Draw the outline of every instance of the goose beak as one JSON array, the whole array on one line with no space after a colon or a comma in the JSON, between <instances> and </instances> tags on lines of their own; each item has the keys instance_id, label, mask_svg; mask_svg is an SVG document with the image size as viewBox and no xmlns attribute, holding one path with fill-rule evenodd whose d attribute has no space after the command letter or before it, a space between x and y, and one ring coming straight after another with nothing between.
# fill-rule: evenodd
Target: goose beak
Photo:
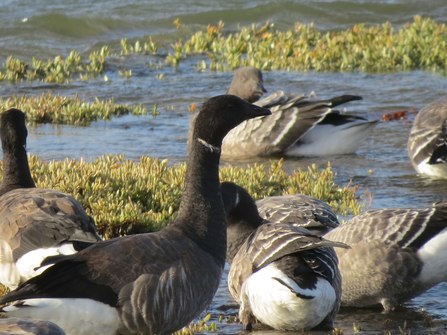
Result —
<instances>
[{"instance_id":1,"label":"goose beak","mask_svg":"<svg viewBox=\"0 0 447 335\"><path fill-rule=\"evenodd\" d=\"M270 110L265 108L260 107L255 105L252 105L252 111L251 116L252 118L261 116L265 116L270 115L272 114Z\"/></svg>"},{"instance_id":2,"label":"goose beak","mask_svg":"<svg viewBox=\"0 0 447 335\"><path fill-rule=\"evenodd\" d=\"M255 86L252 90L252 94L257 96L259 100L259 98L264 94L268 92L267 91L264 86L262 81L258 81Z\"/></svg>"}]
</instances>

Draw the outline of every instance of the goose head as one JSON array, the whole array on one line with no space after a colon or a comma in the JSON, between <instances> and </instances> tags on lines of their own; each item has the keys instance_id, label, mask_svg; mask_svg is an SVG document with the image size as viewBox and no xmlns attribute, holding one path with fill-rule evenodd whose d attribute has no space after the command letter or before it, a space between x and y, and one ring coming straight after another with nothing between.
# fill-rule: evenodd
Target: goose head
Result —
<instances>
[{"instance_id":1,"label":"goose head","mask_svg":"<svg viewBox=\"0 0 447 335\"><path fill-rule=\"evenodd\" d=\"M234 95L227 95L218 96L211 98L204 103L201 110L195 119L192 137L217 148L221 147L223 139L229 131L244 121L252 118L269 115L271 114L270 110L254 105Z\"/></svg>"},{"instance_id":2,"label":"goose head","mask_svg":"<svg viewBox=\"0 0 447 335\"><path fill-rule=\"evenodd\" d=\"M221 182L221 192L225 210L227 229L227 253L226 257L228 262L231 263L239 248L249 235L265 222L260 216L255 202L246 190L240 186L232 182Z\"/></svg>"},{"instance_id":3,"label":"goose head","mask_svg":"<svg viewBox=\"0 0 447 335\"><path fill-rule=\"evenodd\" d=\"M1 114L0 122L1 120L0 132L2 147L3 152L14 152L18 150L23 150L26 146L26 141L28 133L27 131L25 119L25 114L21 111L15 108L11 108Z\"/></svg>"},{"instance_id":4,"label":"goose head","mask_svg":"<svg viewBox=\"0 0 447 335\"><path fill-rule=\"evenodd\" d=\"M231 84L226 94L232 94L237 96L247 101L252 103L258 101L263 94L268 92L267 91L264 86L263 82L262 71L254 67L243 67L236 70Z\"/></svg>"}]
</instances>

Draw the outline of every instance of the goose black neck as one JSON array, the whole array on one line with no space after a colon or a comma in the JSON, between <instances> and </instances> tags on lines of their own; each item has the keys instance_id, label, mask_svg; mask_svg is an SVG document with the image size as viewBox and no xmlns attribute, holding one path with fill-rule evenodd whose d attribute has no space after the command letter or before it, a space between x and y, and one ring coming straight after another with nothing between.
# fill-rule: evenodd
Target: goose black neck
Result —
<instances>
[{"instance_id":1,"label":"goose black neck","mask_svg":"<svg viewBox=\"0 0 447 335\"><path fill-rule=\"evenodd\" d=\"M3 180L0 189L0 196L12 190L19 188L32 188L36 187L31 175L26 150L23 145L6 146L2 137L3 159Z\"/></svg>"},{"instance_id":2,"label":"goose black neck","mask_svg":"<svg viewBox=\"0 0 447 335\"><path fill-rule=\"evenodd\" d=\"M236 208L236 212L232 213L231 212L226 216L227 222L227 246L226 259L230 265L236 254L239 250L247 238L260 226L265 222L259 215L256 208L256 212L252 212L252 215L249 214L245 215L240 213L245 212L250 212L250 209L243 206L237 206L240 208Z\"/></svg>"},{"instance_id":3,"label":"goose black neck","mask_svg":"<svg viewBox=\"0 0 447 335\"><path fill-rule=\"evenodd\" d=\"M235 256L247 238L260 226L265 222L260 216L255 202L248 192L243 188L231 182L222 182L221 187L222 197L226 214L227 232L227 249L226 260L231 264Z\"/></svg>"},{"instance_id":4,"label":"goose black neck","mask_svg":"<svg viewBox=\"0 0 447 335\"><path fill-rule=\"evenodd\" d=\"M215 147L202 140L198 136L193 136L189 156L189 160L186 175L185 184L179 209L178 218L175 223L180 225L182 230L203 249L214 256L223 265L225 261L226 239L226 234L225 215L220 192L219 173L220 147Z\"/></svg>"}]
</instances>

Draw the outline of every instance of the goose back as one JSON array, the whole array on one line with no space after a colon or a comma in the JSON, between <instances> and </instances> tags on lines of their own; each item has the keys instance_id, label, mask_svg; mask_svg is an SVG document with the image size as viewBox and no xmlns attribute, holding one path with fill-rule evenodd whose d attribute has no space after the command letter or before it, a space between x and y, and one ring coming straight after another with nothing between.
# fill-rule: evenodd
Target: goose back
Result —
<instances>
[{"instance_id":1,"label":"goose back","mask_svg":"<svg viewBox=\"0 0 447 335\"><path fill-rule=\"evenodd\" d=\"M290 195L273 196L255 201L261 217L271 222L292 224L298 226L304 227L318 234L323 235L334 228L339 226L339 222L336 215L327 203L316 198L300 194L294 194Z\"/></svg>"}]
</instances>

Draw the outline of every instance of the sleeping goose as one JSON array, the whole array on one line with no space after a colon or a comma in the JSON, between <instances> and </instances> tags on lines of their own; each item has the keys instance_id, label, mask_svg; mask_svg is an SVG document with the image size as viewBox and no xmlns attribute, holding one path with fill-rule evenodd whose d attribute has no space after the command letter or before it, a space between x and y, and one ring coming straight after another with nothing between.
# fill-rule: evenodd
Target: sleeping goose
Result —
<instances>
[{"instance_id":1,"label":"sleeping goose","mask_svg":"<svg viewBox=\"0 0 447 335\"><path fill-rule=\"evenodd\" d=\"M407 144L408 153L413 166L417 172L426 175L437 178L447 178L447 96L444 96L429 104L419 111L414 121Z\"/></svg>"},{"instance_id":2,"label":"sleeping goose","mask_svg":"<svg viewBox=\"0 0 447 335\"><path fill-rule=\"evenodd\" d=\"M46 256L74 253L102 239L97 234L93 219L87 214L79 203L72 197L56 190L36 188L30 172L26 151L26 144L27 132L24 113L17 109L9 109L1 114L0 132L3 152L3 179L0 190L0 282L11 289L15 288L21 283L43 271L43 269L35 270Z\"/></svg>"},{"instance_id":3,"label":"sleeping goose","mask_svg":"<svg viewBox=\"0 0 447 335\"><path fill-rule=\"evenodd\" d=\"M51 259L52 266L39 275L22 284L19 288L0 299L0 304L19 300L16 304L3 308L10 316L39 318L55 322L69 335L103 335L119 333L132 334L170 334L191 322L196 317L209 305L219 285L225 261L226 245L226 224L219 180L219 163L222 141L228 131L246 119L270 114L270 110L255 106L235 96L225 95L212 98L205 102L197 117L192 134L189 160L181 202L177 218L167 227L157 232L128 236L97 243L73 255Z\"/></svg>"},{"instance_id":4,"label":"sleeping goose","mask_svg":"<svg viewBox=\"0 0 447 335\"><path fill-rule=\"evenodd\" d=\"M348 247L343 244L326 240L314 233L300 226L305 224L322 226L313 219L308 220L305 214L302 220L297 220L297 224L281 223L270 223L260 217L255 203L246 190L233 183L223 182L221 186L222 196L227 215L227 260L231 265L228 277L228 286L233 297L240 304L239 317L247 330L251 329L256 319L278 330L298 330L315 328L332 329L334 318L340 307L341 287L341 279L337 264L337 257L332 247Z\"/></svg>"},{"instance_id":5,"label":"sleeping goose","mask_svg":"<svg viewBox=\"0 0 447 335\"><path fill-rule=\"evenodd\" d=\"M348 154L355 152L379 121L369 121L361 117L350 115L346 115L331 109L346 102L363 99L359 96L351 95L344 95L325 100L307 100L311 96L298 94L286 94L281 90L257 102L266 91L263 84L262 72L258 69L253 67L242 67L235 71L233 80L227 93L233 94L251 102L256 102L256 105L271 109L273 115L254 120L246 121L231 131L225 139L223 145L223 155L236 157L249 156L288 155L294 156L309 155Z\"/></svg>"},{"instance_id":6,"label":"sleeping goose","mask_svg":"<svg viewBox=\"0 0 447 335\"><path fill-rule=\"evenodd\" d=\"M27 319L11 318L0 318L0 335L61 335L65 335L65 333L60 327L53 323L48 321L40 320Z\"/></svg>"},{"instance_id":7,"label":"sleeping goose","mask_svg":"<svg viewBox=\"0 0 447 335\"><path fill-rule=\"evenodd\" d=\"M342 292L342 306L369 307L382 305L385 311L391 311L398 305L415 297L441 282L447 280L447 202L441 202L425 209L412 209L404 208L369 210L353 218L346 223L326 234L325 238L342 242L352 246L349 250L336 249L340 270L343 279Z\"/></svg>"}]
</instances>

